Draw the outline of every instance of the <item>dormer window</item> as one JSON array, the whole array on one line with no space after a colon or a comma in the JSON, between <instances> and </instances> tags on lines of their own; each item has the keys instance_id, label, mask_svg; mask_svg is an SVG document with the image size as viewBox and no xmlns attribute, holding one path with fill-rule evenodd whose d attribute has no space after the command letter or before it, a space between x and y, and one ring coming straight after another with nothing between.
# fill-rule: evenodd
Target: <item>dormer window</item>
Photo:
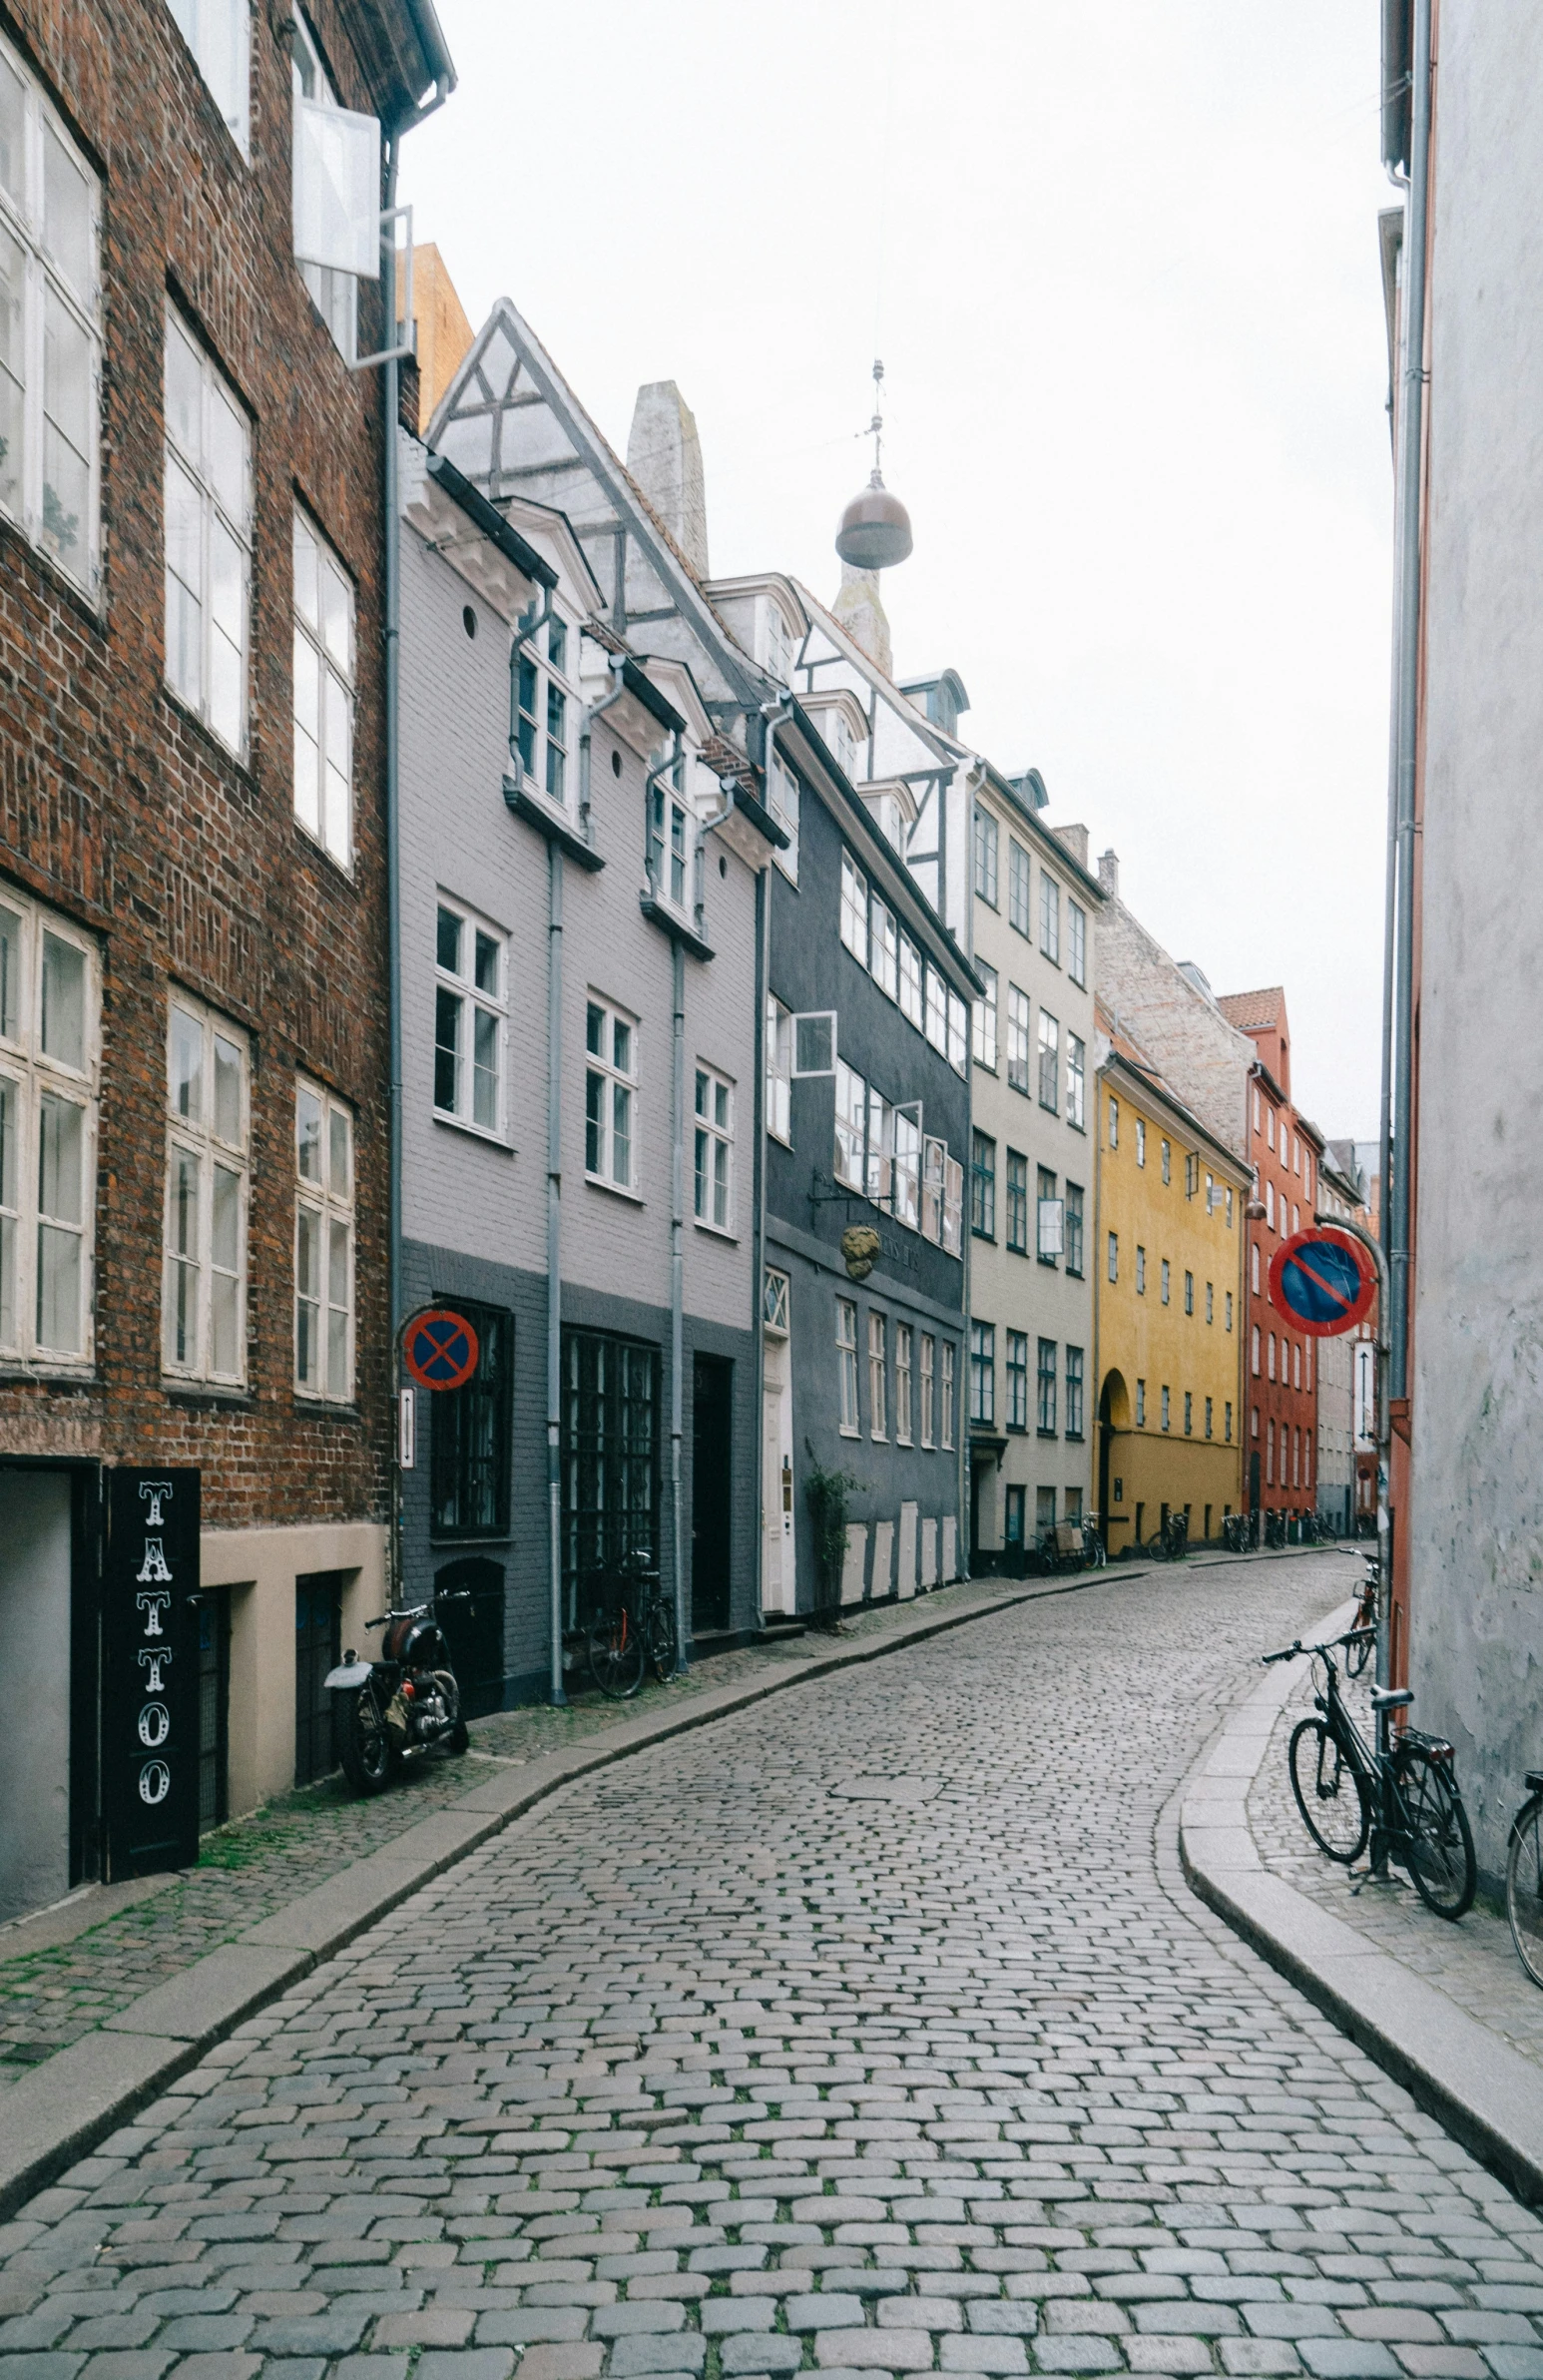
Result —
<instances>
[{"instance_id":1,"label":"dormer window","mask_svg":"<svg viewBox=\"0 0 1543 2380\"><path fill-rule=\"evenodd\" d=\"M850 720L843 709L837 709L833 716L833 751L838 765L849 780L855 781L857 770L857 746Z\"/></svg>"},{"instance_id":2,"label":"dormer window","mask_svg":"<svg viewBox=\"0 0 1543 2380\"><path fill-rule=\"evenodd\" d=\"M688 863L688 819L685 805L674 789L661 780L652 785L649 796L647 871L657 893L666 898L678 909L684 910L687 904Z\"/></svg>"},{"instance_id":3,"label":"dormer window","mask_svg":"<svg viewBox=\"0 0 1543 2380\"><path fill-rule=\"evenodd\" d=\"M766 667L781 685L789 683L793 666L795 646L793 634L776 600L770 596L766 599Z\"/></svg>"},{"instance_id":4,"label":"dormer window","mask_svg":"<svg viewBox=\"0 0 1543 2380\"><path fill-rule=\"evenodd\" d=\"M565 681L569 629L555 616L541 633L521 646L518 660L516 694L516 740L521 767L526 776L558 805L566 802L571 687ZM542 636L545 646L543 667Z\"/></svg>"}]
</instances>

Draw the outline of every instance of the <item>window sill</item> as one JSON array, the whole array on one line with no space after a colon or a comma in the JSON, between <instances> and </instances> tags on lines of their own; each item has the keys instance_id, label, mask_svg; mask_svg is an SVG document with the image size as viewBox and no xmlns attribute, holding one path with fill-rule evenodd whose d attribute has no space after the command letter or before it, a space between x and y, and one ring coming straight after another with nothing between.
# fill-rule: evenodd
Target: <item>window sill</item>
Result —
<instances>
[{"instance_id":1,"label":"window sill","mask_svg":"<svg viewBox=\"0 0 1543 2380\"><path fill-rule=\"evenodd\" d=\"M768 1126L766 1130L766 1138L790 1151L794 1148L794 1144L790 1136L779 1133Z\"/></svg>"},{"instance_id":2,"label":"window sill","mask_svg":"<svg viewBox=\"0 0 1543 2380\"><path fill-rule=\"evenodd\" d=\"M737 1246L739 1242L739 1234L729 1227L719 1226L700 1218L694 1218L695 1229L730 1246Z\"/></svg>"},{"instance_id":3,"label":"window sill","mask_svg":"<svg viewBox=\"0 0 1543 2380\"><path fill-rule=\"evenodd\" d=\"M853 1441L860 1440L861 1432L857 1427L842 1425L838 1425L838 1436Z\"/></svg>"},{"instance_id":4,"label":"window sill","mask_svg":"<svg viewBox=\"0 0 1543 2380\"><path fill-rule=\"evenodd\" d=\"M1055 1257L1046 1255L1039 1255L1036 1260L1038 1264L1047 1269L1057 1270L1059 1260Z\"/></svg>"},{"instance_id":5,"label":"window sill","mask_svg":"<svg viewBox=\"0 0 1543 2380\"><path fill-rule=\"evenodd\" d=\"M43 572L54 589L69 601L99 638L105 642L108 633L105 580L101 567L99 536L98 594L95 599L42 544L34 541L21 521L8 513L0 515L0 530L17 544L28 560Z\"/></svg>"},{"instance_id":6,"label":"window sill","mask_svg":"<svg viewBox=\"0 0 1543 2380\"><path fill-rule=\"evenodd\" d=\"M190 1377L163 1373L162 1386L170 1401L186 1407L216 1409L222 1408L251 1409L256 1401L253 1391L245 1384L227 1384L198 1380Z\"/></svg>"},{"instance_id":7,"label":"window sill","mask_svg":"<svg viewBox=\"0 0 1543 2380\"><path fill-rule=\"evenodd\" d=\"M971 1237L994 1246L996 1242L996 1235L991 1231L982 1230L971 1226Z\"/></svg>"},{"instance_id":8,"label":"window sill","mask_svg":"<svg viewBox=\"0 0 1543 2380\"><path fill-rule=\"evenodd\" d=\"M502 780L503 799L511 813L559 848L580 867L590 873L598 873L605 865L603 857L582 835L566 811L547 796L526 783L523 772L519 778L507 773Z\"/></svg>"},{"instance_id":9,"label":"window sill","mask_svg":"<svg viewBox=\"0 0 1543 2380\"><path fill-rule=\"evenodd\" d=\"M1067 1127L1085 1136L1086 1132L1086 1125L1069 1116L1066 1118Z\"/></svg>"},{"instance_id":10,"label":"window sill","mask_svg":"<svg viewBox=\"0 0 1543 2380\"><path fill-rule=\"evenodd\" d=\"M304 851L318 860L352 892L357 890L352 862L345 864L339 861L293 812L291 806L291 820L294 831Z\"/></svg>"},{"instance_id":11,"label":"window sill","mask_svg":"<svg viewBox=\"0 0 1543 2380\"><path fill-rule=\"evenodd\" d=\"M451 1113L434 1108L433 1121L436 1125L463 1134L495 1152L511 1156L516 1154L514 1144L498 1134Z\"/></svg>"},{"instance_id":12,"label":"window sill","mask_svg":"<svg viewBox=\"0 0 1543 2380\"><path fill-rule=\"evenodd\" d=\"M889 1444L887 1433L869 1432L870 1443L886 1446Z\"/></svg>"},{"instance_id":13,"label":"window sill","mask_svg":"<svg viewBox=\"0 0 1543 2380\"><path fill-rule=\"evenodd\" d=\"M295 1410L312 1418L321 1418L356 1423L361 1419L359 1408L353 1400L333 1400L295 1388L292 1393Z\"/></svg>"},{"instance_id":14,"label":"window sill","mask_svg":"<svg viewBox=\"0 0 1543 2380\"><path fill-rule=\"evenodd\" d=\"M599 1175L586 1171L584 1179L587 1186L641 1208L646 1202L640 1193L626 1186L618 1184Z\"/></svg>"},{"instance_id":15,"label":"window sill","mask_svg":"<svg viewBox=\"0 0 1543 2380\"><path fill-rule=\"evenodd\" d=\"M1035 1435L1039 1440L1053 1441L1057 1439L1058 1434L1054 1429L1037 1428Z\"/></svg>"},{"instance_id":16,"label":"window sill","mask_svg":"<svg viewBox=\"0 0 1543 2380\"><path fill-rule=\"evenodd\" d=\"M95 1369L85 1365L78 1369L57 1361L50 1363L46 1358L33 1363L21 1358L9 1357L0 1360L0 1385L30 1383L46 1386L98 1389L106 1385Z\"/></svg>"},{"instance_id":17,"label":"window sill","mask_svg":"<svg viewBox=\"0 0 1543 2380\"><path fill-rule=\"evenodd\" d=\"M1081 1431L1075 1432L1068 1430L1064 1435L1066 1444L1084 1444L1084 1435Z\"/></svg>"},{"instance_id":18,"label":"window sill","mask_svg":"<svg viewBox=\"0 0 1543 2380\"><path fill-rule=\"evenodd\" d=\"M1065 1269L1065 1277L1070 1280L1083 1280L1086 1276L1079 1270L1075 1270L1068 1265Z\"/></svg>"}]
</instances>

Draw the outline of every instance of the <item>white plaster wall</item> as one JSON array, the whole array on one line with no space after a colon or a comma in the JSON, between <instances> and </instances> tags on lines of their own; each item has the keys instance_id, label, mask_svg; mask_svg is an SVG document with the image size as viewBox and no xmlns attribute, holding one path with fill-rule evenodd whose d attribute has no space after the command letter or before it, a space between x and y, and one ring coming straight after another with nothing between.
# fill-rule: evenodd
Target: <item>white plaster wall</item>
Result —
<instances>
[{"instance_id":1,"label":"white plaster wall","mask_svg":"<svg viewBox=\"0 0 1543 2380\"><path fill-rule=\"evenodd\" d=\"M0 1922L59 1900L69 1889L71 1483L67 1472L0 1470L0 1636L9 1686L4 1727L0 1727Z\"/></svg>"}]
</instances>

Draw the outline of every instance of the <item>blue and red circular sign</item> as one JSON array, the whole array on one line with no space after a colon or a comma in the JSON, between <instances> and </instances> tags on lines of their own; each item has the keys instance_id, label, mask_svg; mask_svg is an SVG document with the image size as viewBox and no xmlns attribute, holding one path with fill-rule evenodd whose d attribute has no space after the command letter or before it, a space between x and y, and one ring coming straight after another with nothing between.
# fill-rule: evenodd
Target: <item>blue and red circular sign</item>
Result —
<instances>
[{"instance_id":1,"label":"blue and red circular sign","mask_svg":"<svg viewBox=\"0 0 1543 2380\"><path fill-rule=\"evenodd\" d=\"M1351 1236L1324 1225L1286 1239L1272 1257L1269 1273L1270 1302L1299 1330L1311 1336L1334 1336L1349 1331L1364 1319L1377 1293L1377 1277L1371 1261Z\"/></svg>"},{"instance_id":2,"label":"blue and red circular sign","mask_svg":"<svg viewBox=\"0 0 1543 2380\"><path fill-rule=\"evenodd\" d=\"M475 1373L480 1355L476 1332L464 1317L450 1310L430 1309L415 1316L407 1327L403 1354L407 1370L420 1387L433 1391L447 1391L463 1387Z\"/></svg>"}]
</instances>

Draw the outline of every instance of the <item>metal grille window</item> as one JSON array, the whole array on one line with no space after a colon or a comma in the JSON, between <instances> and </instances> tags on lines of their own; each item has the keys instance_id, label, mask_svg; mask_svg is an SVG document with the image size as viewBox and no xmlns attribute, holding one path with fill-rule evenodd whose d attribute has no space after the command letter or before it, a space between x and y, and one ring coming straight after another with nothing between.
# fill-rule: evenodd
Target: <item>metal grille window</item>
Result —
<instances>
[{"instance_id":1,"label":"metal grille window","mask_svg":"<svg viewBox=\"0 0 1543 2380\"><path fill-rule=\"evenodd\" d=\"M1026 1431L1028 1424L1028 1341L1026 1333L1009 1329L1006 1334L1005 1373L1006 1401L1006 1428L1015 1431Z\"/></svg>"},{"instance_id":2,"label":"metal grille window","mask_svg":"<svg viewBox=\"0 0 1543 2380\"><path fill-rule=\"evenodd\" d=\"M837 1298L836 1303L836 1342L838 1362L839 1411L839 1430L843 1435L857 1436L860 1428L858 1394L857 1341L857 1308L853 1301Z\"/></svg>"},{"instance_id":3,"label":"metal grille window","mask_svg":"<svg viewBox=\"0 0 1543 2380\"><path fill-rule=\"evenodd\" d=\"M590 997L586 1015L585 1166L589 1178L623 1190L636 1190L636 1118L637 1028L635 1022L605 1000Z\"/></svg>"},{"instance_id":4,"label":"metal grille window","mask_svg":"<svg viewBox=\"0 0 1543 2380\"><path fill-rule=\"evenodd\" d=\"M1042 868L1040 879L1039 920L1040 924L1040 947L1042 954L1055 963L1060 963L1060 887Z\"/></svg>"},{"instance_id":5,"label":"metal grille window","mask_svg":"<svg viewBox=\"0 0 1543 2380\"><path fill-rule=\"evenodd\" d=\"M1067 910L1069 948L1068 971L1070 978L1077 986L1086 987L1086 914L1078 904L1069 900Z\"/></svg>"},{"instance_id":6,"label":"metal grille window","mask_svg":"<svg viewBox=\"0 0 1543 2380\"><path fill-rule=\"evenodd\" d=\"M470 1380L457 1390L436 1392L430 1397L431 1461L431 1531L437 1538L507 1537L510 1524L512 1440L513 1319L504 1310L456 1300L451 1308L468 1322L478 1338L478 1364Z\"/></svg>"},{"instance_id":7,"label":"metal grille window","mask_svg":"<svg viewBox=\"0 0 1543 2380\"><path fill-rule=\"evenodd\" d=\"M1069 1034L1067 1044L1066 1087L1066 1115L1068 1123L1079 1130L1084 1126L1085 1070L1085 1043L1078 1036Z\"/></svg>"},{"instance_id":8,"label":"metal grille window","mask_svg":"<svg viewBox=\"0 0 1543 2380\"><path fill-rule=\"evenodd\" d=\"M985 1238L995 1238L996 1173L996 1141L976 1130L972 1134L971 1194L971 1227L973 1235Z\"/></svg>"},{"instance_id":9,"label":"metal grille window","mask_svg":"<svg viewBox=\"0 0 1543 2380\"><path fill-rule=\"evenodd\" d=\"M570 628L555 615L547 624L545 656L540 655L532 640L521 644L516 669L515 741L523 773L556 804L566 804L570 705L578 700L566 674Z\"/></svg>"},{"instance_id":10,"label":"metal grille window","mask_svg":"<svg viewBox=\"0 0 1543 2380\"><path fill-rule=\"evenodd\" d=\"M768 1133L791 1146L790 1109L792 1020L790 1011L772 994L769 993L767 1000L766 1033L766 1115Z\"/></svg>"},{"instance_id":11,"label":"metal grille window","mask_svg":"<svg viewBox=\"0 0 1543 2380\"><path fill-rule=\"evenodd\" d=\"M916 946L902 933L899 938L899 981L898 998L903 1015L920 1031L924 1026L923 960Z\"/></svg>"},{"instance_id":12,"label":"metal grille window","mask_svg":"<svg viewBox=\"0 0 1543 2380\"><path fill-rule=\"evenodd\" d=\"M871 971L874 979L891 1000L898 1000L899 935L895 916L885 903L874 896L871 903L870 944Z\"/></svg>"},{"instance_id":13,"label":"metal grille window","mask_svg":"<svg viewBox=\"0 0 1543 2380\"><path fill-rule=\"evenodd\" d=\"M887 1440L887 1400L886 1323L884 1315L870 1310L868 1317L868 1353L870 1438L880 1441Z\"/></svg>"},{"instance_id":14,"label":"metal grille window","mask_svg":"<svg viewBox=\"0 0 1543 2380\"><path fill-rule=\"evenodd\" d=\"M18 1357L77 1364L90 1357L98 1066L99 993L95 954L89 943L9 888L0 903L0 1349Z\"/></svg>"},{"instance_id":15,"label":"metal grille window","mask_svg":"<svg viewBox=\"0 0 1543 2380\"><path fill-rule=\"evenodd\" d=\"M1040 1338L1037 1344L1037 1433L1042 1436L1054 1436L1056 1429L1058 1350L1055 1340Z\"/></svg>"},{"instance_id":16,"label":"metal grille window","mask_svg":"<svg viewBox=\"0 0 1543 2380\"><path fill-rule=\"evenodd\" d=\"M728 1231L732 1224L732 1167L734 1091L732 1083L714 1070L700 1066L695 1069L695 1220L718 1230Z\"/></svg>"},{"instance_id":17,"label":"metal grille window","mask_svg":"<svg viewBox=\"0 0 1543 2380\"><path fill-rule=\"evenodd\" d=\"M994 1365L995 1326L973 1321L970 1327L969 1358L969 1418L972 1425L991 1428L995 1422ZM945 1348L945 1402L947 1394L947 1352Z\"/></svg>"},{"instance_id":18,"label":"metal grille window","mask_svg":"<svg viewBox=\"0 0 1543 2380\"><path fill-rule=\"evenodd\" d=\"M897 1445L909 1446L912 1442L912 1364L913 1330L909 1324L897 1324L895 1336L894 1379L895 1439Z\"/></svg>"},{"instance_id":19,"label":"metal grille window","mask_svg":"<svg viewBox=\"0 0 1543 2380\"><path fill-rule=\"evenodd\" d=\"M919 1431L921 1448L931 1450L935 1443L935 1370L936 1342L932 1334L922 1334L920 1339L919 1402Z\"/></svg>"},{"instance_id":20,"label":"metal grille window","mask_svg":"<svg viewBox=\"0 0 1543 2380\"><path fill-rule=\"evenodd\" d=\"M295 1387L302 1395L346 1402L352 1395L354 1278L353 1129L350 1111L318 1086L300 1080L296 1088Z\"/></svg>"},{"instance_id":21,"label":"metal grille window","mask_svg":"<svg viewBox=\"0 0 1543 2380\"><path fill-rule=\"evenodd\" d=\"M1030 1093L1030 1047L1032 1007L1028 995L1015 985L1009 986L1007 1037L1007 1080L1010 1087L1026 1095Z\"/></svg>"},{"instance_id":22,"label":"metal grille window","mask_svg":"<svg viewBox=\"0 0 1543 2380\"><path fill-rule=\"evenodd\" d=\"M835 1070L835 1126L834 1171L836 1180L855 1191L864 1192L866 1185L865 1162L867 1105L867 1087L864 1079L838 1058Z\"/></svg>"},{"instance_id":23,"label":"metal grille window","mask_svg":"<svg viewBox=\"0 0 1543 2380\"><path fill-rule=\"evenodd\" d=\"M166 1372L182 1377L238 1384L245 1378L249 1111L247 1038L180 992L170 1001L168 1036L168 1169L165 1236L163 1361Z\"/></svg>"},{"instance_id":24,"label":"metal grille window","mask_svg":"<svg viewBox=\"0 0 1543 2380\"><path fill-rule=\"evenodd\" d=\"M1026 1254L1028 1250L1028 1170L1026 1157L1009 1149L1006 1156L1005 1182L1006 1188L1006 1246L1010 1252Z\"/></svg>"},{"instance_id":25,"label":"metal grille window","mask_svg":"<svg viewBox=\"0 0 1543 2380\"><path fill-rule=\"evenodd\" d=\"M1083 1274L1084 1224L1084 1193L1082 1188L1068 1182L1065 1186L1065 1271L1069 1277L1081 1278Z\"/></svg>"},{"instance_id":26,"label":"metal grille window","mask_svg":"<svg viewBox=\"0 0 1543 2380\"><path fill-rule=\"evenodd\" d=\"M955 1442L956 1348L950 1340L941 1343L940 1401L940 1445L944 1451L953 1451Z\"/></svg>"},{"instance_id":27,"label":"metal grille window","mask_svg":"<svg viewBox=\"0 0 1543 2380\"><path fill-rule=\"evenodd\" d=\"M869 957L868 922L868 881L843 849L841 861L840 923L841 940L850 953L866 968Z\"/></svg>"},{"instance_id":28,"label":"metal grille window","mask_svg":"<svg viewBox=\"0 0 1543 2380\"><path fill-rule=\"evenodd\" d=\"M436 993L433 1104L436 1112L495 1134L501 1129L503 1049L507 1005L504 937L441 896L436 911Z\"/></svg>"},{"instance_id":29,"label":"metal grille window","mask_svg":"<svg viewBox=\"0 0 1543 2380\"><path fill-rule=\"evenodd\" d=\"M1028 939L1032 933L1031 900L1031 868L1029 854L1016 840L1009 838L1009 923Z\"/></svg>"},{"instance_id":30,"label":"metal grille window","mask_svg":"<svg viewBox=\"0 0 1543 2380\"><path fill-rule=\"evenodd\" d=\"M1041 1107L1052 1113L1058 1112L1059 1022L1053 1015L1041 1008L1039 1016L1038 1047L1038 1097Z\"/></svg>"},{"instance_id":31,"label":"metal grille window","mask_svg":"<svg viewBox=\"0 0 1543 2380\"><path fill-rule=\"evenodd\" d=\"M250 597L253 529L250 424L224 379L173 309L167 308L165 345L165 518L166 676L171 689L233 753L243 757L247 749Z\"/></svg>"},{"instance_id":32,"label":"metal grille window","mask_svg":"<svg viewBox=\"0 0 1543 2380\"><path fill-rule=\"evenodd\" d=\"M99 588L100 395L103 305L99 280L100 184L16 51L0 36L0 505L30 541L94 599Z\"/></svg>"},{"instance_id":33,"label":"metal grille window","mask_svg":"<svg viewBox=\"0 0 1543 2380\"><path fill-rule=\"evenodd\" d=\"M635 1554L652 1567L659 1552L659 1354L654 1346L600 1333L564 1331L562 1347L562 1476L563 1577L568 1625L579 1623L591 1579Z\"/></svg>"},{"instance_id":34,"label":"metal grille window","mask_svg":"<svg viewBox=\"0 0 1543 2380\"><path fill-rule=\"evenodd\" d=\"M975 815L975 891L977 895L995 908L998 898L998 869L999 831L996 819L984 807L977 807Z\"/></svg>"},{"instance_id":35,"label":"metal grille window","mask_svg":"<svg viewBox=\"0 0 1543 2380\"><path fill-rule=\"evenodd\" d=\"M1065 1352L1065 1435L1067 1439L1080 1441L1083 1435L1084 1349L1068 1345Z\"/></svg>"},{"instance_id":36,"label":"metal grille window","mask_svg":"<svg viewBox=\"0 0 1543 2380\"><path fill-rule=\"evenodd\" d=\"M351 864L351 757L354 709L354 598L352 584L328 546L298 510L293 521L294 627L293 670L294 810L299 823L344 868Z\"/></svg>"}]
</instances>

